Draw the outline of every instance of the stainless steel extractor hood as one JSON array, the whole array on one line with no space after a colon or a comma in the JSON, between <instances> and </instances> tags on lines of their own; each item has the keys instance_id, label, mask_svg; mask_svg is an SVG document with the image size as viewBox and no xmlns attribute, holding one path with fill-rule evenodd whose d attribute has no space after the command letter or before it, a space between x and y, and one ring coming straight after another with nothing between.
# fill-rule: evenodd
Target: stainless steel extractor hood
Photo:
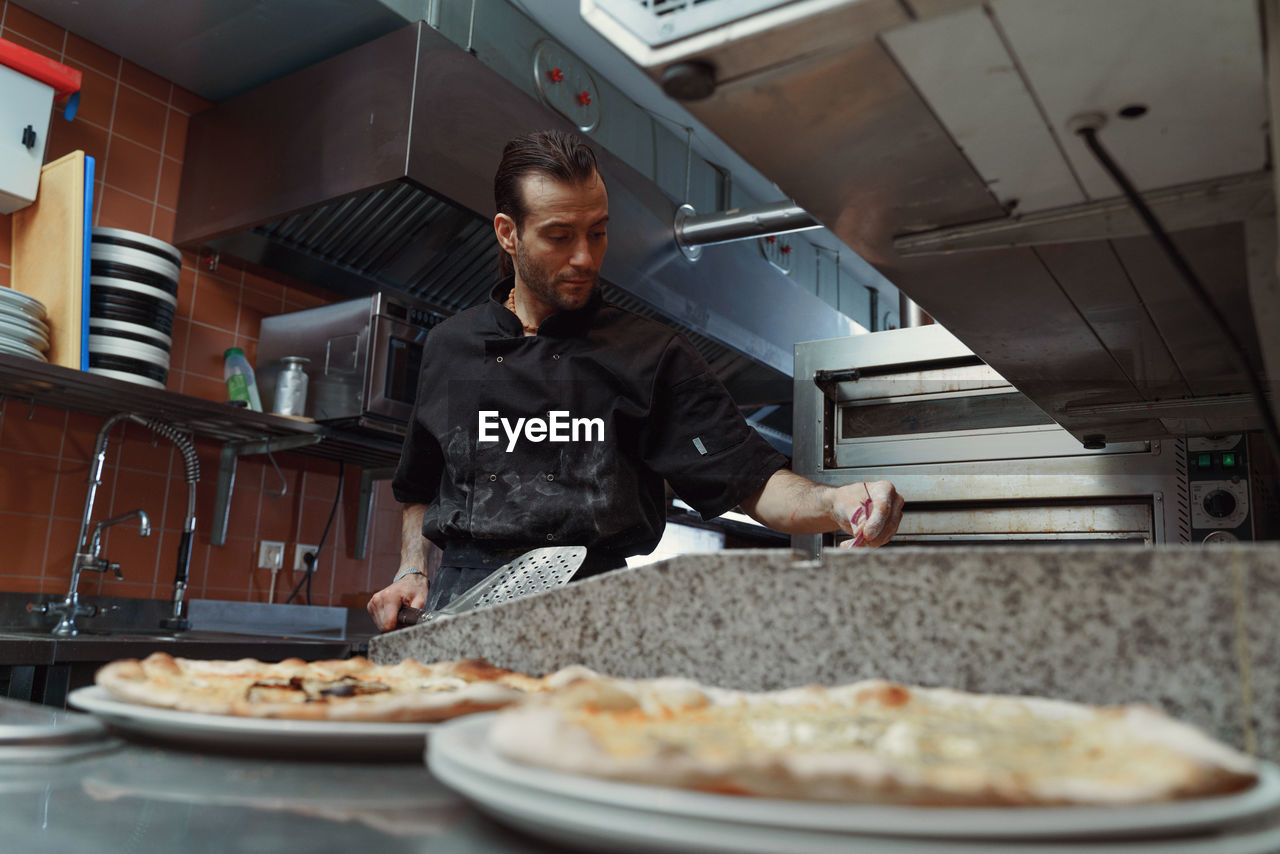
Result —
<instances>
[{"instance_id":1,"label":"stainless steel extractor hood","mask_svg":"<svg viewBox=\"0 0 1280 854\"><path fill-rule=\"evenodd\" d=\"M229 100L191 118L175 232L179 245L277 271L351 296L387 288L410 292L446 316L482 300L496 279L496 245L492 232L492 180L504 143L516 133L554 127L570 129L565 121L424 23L417 23ZM794 341L853 334L853 322L773 269L761 255L731 246L708 246L695 264L684 257L672 237L677 204L652 182L609 152L595 147L609 191L612 223L604 274L611 299L684 331L743 406L790 401Z\"/></svg>"},{"instance_id":2,"label":"stainless steel extractor hood","mask_svg":"<svg viewBox=\"0 0 1280 854\"><path fill-rule=\"evenodd\" d=\"M1276 225L1268 140L1267 63L1261 10L1275 11L1275 0L775 0L650 4L627 0L580 0L583 19L674 95L695 96L685 107L1076 437L1113 441L1258 430L1261 420L1225 342L1069 124L1076 114L1100 110L1108 119L1099 136L1169 228L1275 399L1280 375L1280 288L1276 284Z\"/></svg>"}]
</instances>

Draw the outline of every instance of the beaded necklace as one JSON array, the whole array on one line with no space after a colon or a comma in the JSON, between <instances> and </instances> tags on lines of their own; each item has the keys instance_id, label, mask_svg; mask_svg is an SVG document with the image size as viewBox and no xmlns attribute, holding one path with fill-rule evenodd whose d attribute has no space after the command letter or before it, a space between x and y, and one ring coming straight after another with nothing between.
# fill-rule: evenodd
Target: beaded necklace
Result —
<instances>
[{"instance_id":1,"label":"beaded necklace","mask_svg":"<svg viewBox=\"0 0 1280 854\"><path fill-rule=\"evenodd\" d=\"M509 310L516 315L521 324L523 331L526 335L536 335L539 327L526 325L517 312L514 299L514 286L508 296L505 306Z\"/></svg>"}]
</instances>

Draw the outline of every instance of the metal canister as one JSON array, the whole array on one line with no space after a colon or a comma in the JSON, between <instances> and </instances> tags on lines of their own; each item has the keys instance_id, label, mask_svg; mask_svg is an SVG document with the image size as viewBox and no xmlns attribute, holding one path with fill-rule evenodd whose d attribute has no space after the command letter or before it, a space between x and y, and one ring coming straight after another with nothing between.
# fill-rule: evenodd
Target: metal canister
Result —
<instances>
[{"instance_id":1,"label":"metal canister","mask_svg":"<svg viewBox=\"0 0 1280 854\"><path fill-rule=\"evenodd\" d=\"M308 380L304 367L310 361L307 357L291 356L282 359L284 366L278 377L273 410L275 414L301 416L305 415Z\"/></svg>"}]
</instances>

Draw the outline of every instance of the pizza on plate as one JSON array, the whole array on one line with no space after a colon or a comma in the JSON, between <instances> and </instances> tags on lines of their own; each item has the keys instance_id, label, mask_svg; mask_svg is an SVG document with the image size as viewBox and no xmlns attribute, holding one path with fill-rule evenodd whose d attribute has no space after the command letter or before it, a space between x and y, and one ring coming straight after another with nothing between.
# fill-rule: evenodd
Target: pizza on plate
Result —
<instances>
[{"instance_id":1,"label":"pizza on plate","mask_svg":"<svg viewBox=\"0 0 1280 854\"><path fill-rule=\"evenodd\" d=\"M232 661L177 658L161 651L140 660L128 659L111 662L98 671L94 680L117 700L189 712L250 717L326 720L430 722L505 707L526 697L591 673L584 668L570 668L539 678L494 666L481 658L423 664L411 658L394 665L375 665L364 657L308 662L294 658L271 664L253 659Z\"/></svg>"},{"instance_id":2,"label":"pizza on plate","mask_svg":"<svg viewBox=\"0 0 1280 854\"><path fill-rule=\"evenodd\" d=\"M969 693L871 680L835 687L814 686L759 693L715 689L682 679L624 680L592 675L499 712L489 734L491 747L506 759L560 771L727 794L837 802L955 806L1127 805L1224 794L1250 787L1256 780L1256 760L1144 704L1104 707L1048 699Z\"/></svg>"}]
</instances>

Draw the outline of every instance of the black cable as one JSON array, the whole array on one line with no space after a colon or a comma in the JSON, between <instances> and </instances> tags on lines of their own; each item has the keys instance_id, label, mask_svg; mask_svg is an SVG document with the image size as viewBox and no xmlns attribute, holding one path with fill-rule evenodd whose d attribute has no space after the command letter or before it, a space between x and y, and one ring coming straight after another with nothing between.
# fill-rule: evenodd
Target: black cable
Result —
<instances>
[{"instance_id":1,"label":"black cable","mask_svg":"<svg viewBox=\"0 0 1280 854\"><path fill-rule=\"evenodd\" d=\"M318 544L314 552L303 556L306 563L306 571L283 604L291 603L305 583L307 588L306 597L306 604L311 606L311 579L314 573L314 567L325 544L340 503L343 487L345 468L345 461L339 460L338 482L330 513Z\"/></svg>"},{"instance_id":2,"label":"black cable","mask_svg":"<svg viewBox=\"0 0 1280 854\"><path fill-rule=\"evenodd\" d=\"M1201 281L1118 164L1112 159L1097 137L1097 127L1086 126L1077 131L1099 162L1117 184L1201 305L1228 343L1250 388L1263 422L1263 431L1275 459L1280 461L1280 428L1267 401L1263 384L1250 365L1248 356L1243 346L1231 332L1225 318L1214 303Z\"/></svg>"}]
</instances>

